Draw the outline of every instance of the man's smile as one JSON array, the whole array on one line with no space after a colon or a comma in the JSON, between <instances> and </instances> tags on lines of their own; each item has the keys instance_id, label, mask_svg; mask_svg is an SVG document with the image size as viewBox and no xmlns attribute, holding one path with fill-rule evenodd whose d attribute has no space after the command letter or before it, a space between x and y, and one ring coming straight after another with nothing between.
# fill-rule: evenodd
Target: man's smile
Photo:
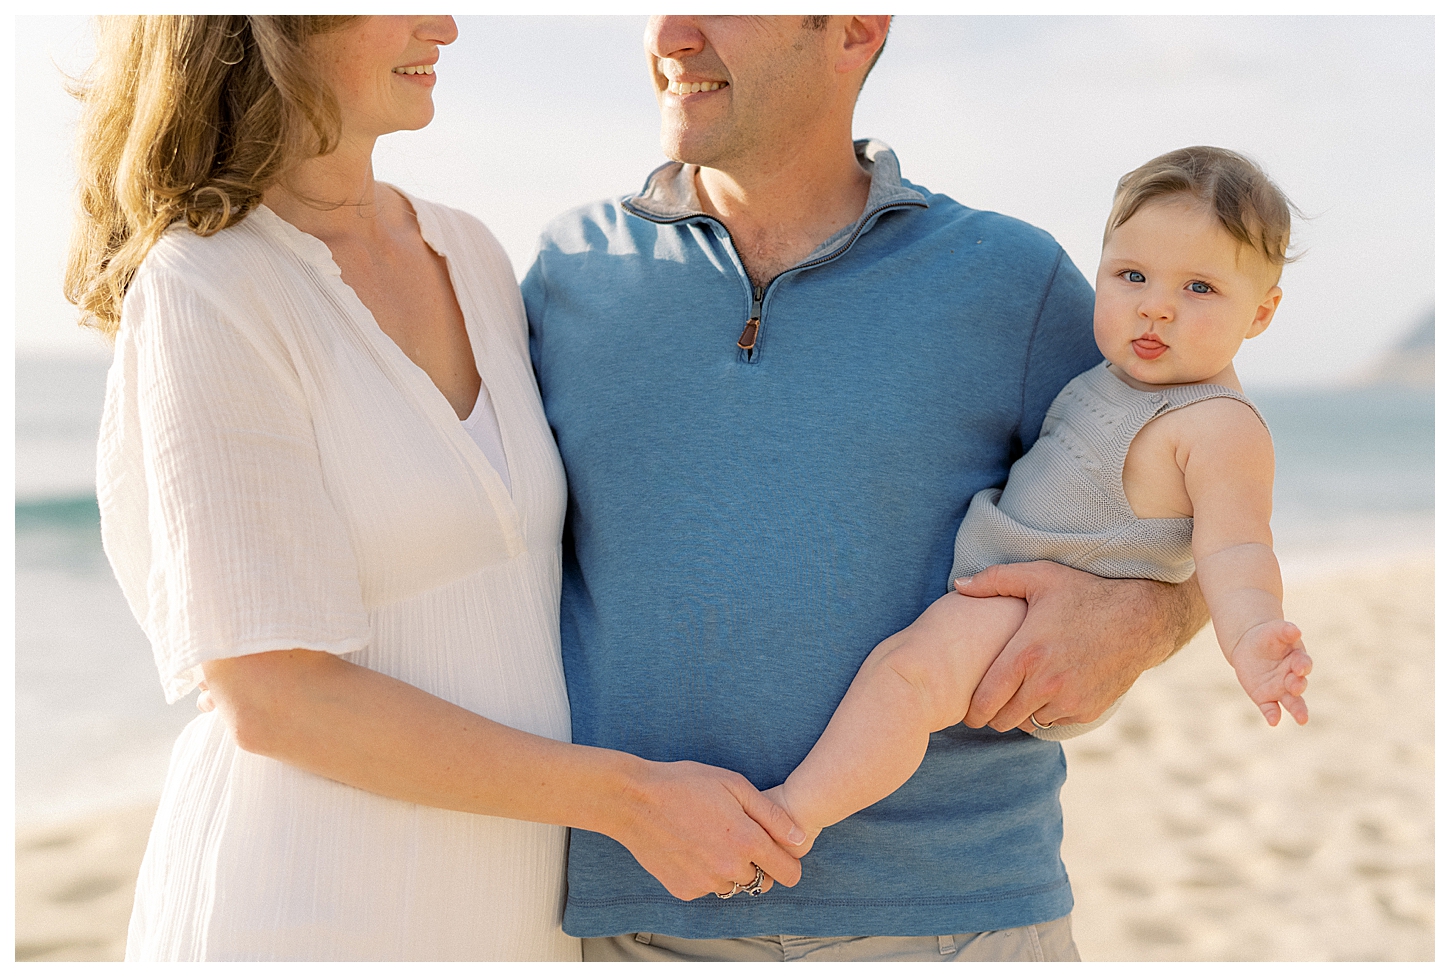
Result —
<instances>
[{"instance_id":1,"label":"man's smile","mask_svg":"<svg viewBox=\"0 0 1450 977\"><path fill-rule=\"evenodd\" d=\"M672 95L687 95L696 93L713 91L728 87L730 83L720 81L684 82L671 80L667 85L666 90Z\"/></svg>"}]
</instances>

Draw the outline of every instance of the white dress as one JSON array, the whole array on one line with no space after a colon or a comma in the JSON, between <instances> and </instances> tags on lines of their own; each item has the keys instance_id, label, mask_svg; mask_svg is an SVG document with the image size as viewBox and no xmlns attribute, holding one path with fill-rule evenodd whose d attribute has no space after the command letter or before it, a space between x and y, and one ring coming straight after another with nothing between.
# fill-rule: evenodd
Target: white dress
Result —
<instances>
[{"instance_id":1,"label":"white dress","mask_svg":"<svg viewBox=\"0 0 1450 977\"><path fill-rule=\"evenodd\" d=\"M564 476L531 373L523 308L509 261L486 227L464 213L413 200L424 238L447 262L482 380L495 406L512 486L511 493L428 376L387 337L340 275L327 247L262 207L233 227L205 239L175 227L151 250L127 293L102 423L98 491L105 548L132 608L150 638L167 699L174 702L196 687L204 660L297 646L338 654L510 726L567 742L571 725L559 651L560 536L565 504ZM126 959L578 960L579 944L561 931L566 839L564 828L440 810L384 798L238 749L215 712L194 719L178 740L139 878Z\"/></svg>"}]
</instances>

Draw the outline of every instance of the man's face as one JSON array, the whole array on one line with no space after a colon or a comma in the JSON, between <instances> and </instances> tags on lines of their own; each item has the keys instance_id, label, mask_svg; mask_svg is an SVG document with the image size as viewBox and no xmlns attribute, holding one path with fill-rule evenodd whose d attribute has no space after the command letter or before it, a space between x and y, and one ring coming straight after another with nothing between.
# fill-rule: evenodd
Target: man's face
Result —
<instances>
[{"instance_id":1,"label":"man's face","mask_svg":"<svg viewBox=\"0 0 1450 977\"><path fill-rule=\"evenodd\" d=\"M661 146L669 158L728 171L732 164L780 157L802 133L826 114L836 89L827 47L829 31L807 28L801 16L654 16L650 21L643 39L662 117Z\"/></svg>"}]
</instances>

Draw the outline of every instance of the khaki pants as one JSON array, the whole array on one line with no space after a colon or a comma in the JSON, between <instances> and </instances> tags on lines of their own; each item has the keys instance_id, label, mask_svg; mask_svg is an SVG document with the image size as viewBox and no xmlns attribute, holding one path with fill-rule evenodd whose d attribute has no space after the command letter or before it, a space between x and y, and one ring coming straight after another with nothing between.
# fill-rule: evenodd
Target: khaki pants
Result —
<instances>
[{"instance_id":1,"label":"khaki pants","mask_svg":"<svg viewBox=\"0 0 1450 977\"><path fill-rule=\"evenodd\" d=\"M646 933L583 939L583 960L597 962L681 962L714 961L732 962L797 961L839 962L848 961L896 962L913 961L1080 961L1071 932L1070 915L1050 922L996 931L924 937L869 936L819 938L787 935L725 939L689 939Z\"/></svg>"}]
</instances>

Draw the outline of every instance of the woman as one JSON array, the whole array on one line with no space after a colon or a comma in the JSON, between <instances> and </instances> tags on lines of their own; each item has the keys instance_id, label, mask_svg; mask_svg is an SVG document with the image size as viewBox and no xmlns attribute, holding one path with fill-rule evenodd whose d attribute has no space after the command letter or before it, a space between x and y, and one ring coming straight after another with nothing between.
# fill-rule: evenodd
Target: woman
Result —
<instances>
[{"instance_id":1,"label":"woman","mask_svg":"<svg viewBox=\"0 0 1450 977\"><path fill-rule=\"evenodd\" d=\"M604 832L621 842L677 897L737 889L761 868L793 883L800 867L776 842L800 837L783 813L735 774L696 764L661 764L568 743L569 717L557 642L564 476L532 381L521 302L506 255L477 220L373 182L370 159L378 135L428 123L438 50L457 36L451 17L116 17L103 23L97 71L83 92L82 204L66 292L116 344L101 435L98 494L105 547L132 608L149 635L170 702L203 683L212 706L178 740L137 888L127 959L577 959L578 945L559 929L566 825Z\"/></svg>"}]
</instances>

